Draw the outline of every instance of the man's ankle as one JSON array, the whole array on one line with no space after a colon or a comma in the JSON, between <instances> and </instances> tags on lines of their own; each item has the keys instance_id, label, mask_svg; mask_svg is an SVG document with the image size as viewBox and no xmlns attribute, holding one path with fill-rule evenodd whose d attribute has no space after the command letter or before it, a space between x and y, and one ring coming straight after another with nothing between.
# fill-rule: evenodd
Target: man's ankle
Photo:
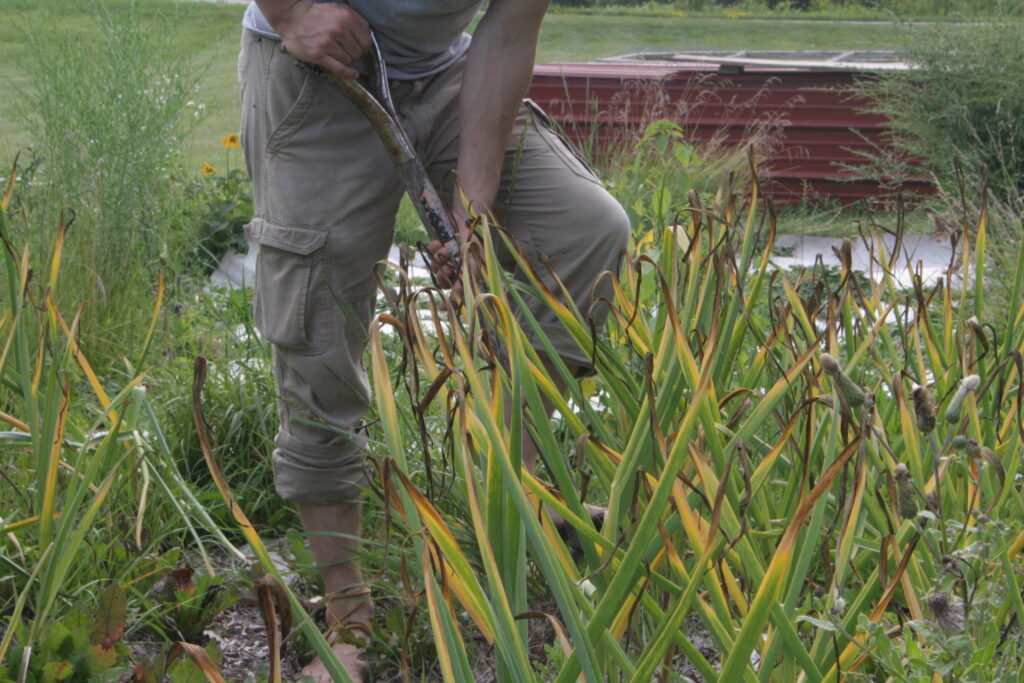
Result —
<instances>
[{"instance_id":1,"label":"man's ankle","mask_svg":"<svg viewBox=\"0 0 1024 683\"><path fill-rule=\"evenodd\" d=\"M373 612L373 604L369 587L361 584L357 586L351 586L329 593L325 596L326 604L325 620L329 629L339 628L352 631L359 630L364 632L368 636L371 632L371 624Z\"/></svg>"}]
</instances>

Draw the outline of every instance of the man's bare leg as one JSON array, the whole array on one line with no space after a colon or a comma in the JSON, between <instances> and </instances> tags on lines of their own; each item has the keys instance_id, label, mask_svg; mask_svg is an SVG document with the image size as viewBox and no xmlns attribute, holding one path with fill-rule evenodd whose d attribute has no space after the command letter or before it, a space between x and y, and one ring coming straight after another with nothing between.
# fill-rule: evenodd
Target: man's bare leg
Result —
<instances>
[{"instance_id":1,"label":"man's bare leg","mask_svg":"<svg viewBox=\"0 0 1024 683\"><path fill-rule=\"evenodd\" d=\"M368 680L368 664L360 657L371 636L370 622L373 608L369 589L363 582L358 559L361 532L362 504L357 502L327 505L298 503L297 508L308 538L309 546L324 582L328 639L336 656L354 681ZM332 679L319 658L303 668L303 676L312 676L317 683L331 683ZM350 631L354 637L365 640L364 647L345 642L341 635L344 630Z\"/></svg>"},{"instance_id":2,"label":"man's bare leg","mask_svg":"<svg viewBox=\"0 0 1024 683\"><path fill-rule=\"evenodd\" d=\"M528 432L528 428L524 425L522 429L522 448L521 452L523 464L529 472L535 473L540 451L533 438ZM554 380L557 389L564 394L566 387L559 374L546 360L544 364L550 378ZM602 507L584 503L584 508L592 519L602 518L606 509ZM564 519L555 511L548 508L548 512L553 524L561 530L567 526ZM542 401L546 415L550 420L554 407L547 397L542 395ZM570 365L568 368L570 373L575 376L578 374L579 367Z\"/></svg>"}]
</instances>

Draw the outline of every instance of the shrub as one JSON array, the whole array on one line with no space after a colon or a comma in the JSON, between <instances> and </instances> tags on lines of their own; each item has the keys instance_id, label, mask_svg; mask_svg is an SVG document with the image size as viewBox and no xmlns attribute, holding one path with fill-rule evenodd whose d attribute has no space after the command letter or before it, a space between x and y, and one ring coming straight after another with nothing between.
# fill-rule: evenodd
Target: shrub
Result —
<instances>
[{"instance_id":1,"label":"shrub","mask_svg":"<svg viewBox=\"0 0 1024 683\"><path fill-rule=\"evenodd\" d=\"M1024 190L1024 47L1019 39L1021 25L1015 22L999 22L983 25L935 25L908 29L905 59L913 68L907 71L893 72L863 83L861 87L876 103L875 109L888 118L895 140L903 151L919 159L947 186L956 179L955 164L962 163L968 177L985 184L1001 199L1016 199Z\"/></svg>"},{"instance_id":2,"label":"shrub","mask_svg":"<svg viewBox=\"0 0 1024 683\"><path fill-rule=\"evenodd\" d=\"M990 195L991 236L1006 248L989 252L1004 276L1002 282L1012 282L1013 255L1020 240L1020 219L1024 205L1024 44L1019 38L1022 24L1004 16L1001 22L915 26L906 30L906 59L914 68L901 72L892 72L862 82L858 87L859 94L875 102L874 110L889 119L893 146L901 155L877 160L876 172L889 177L916 171L904 162L908 159L917 160L921 168L935 179L948 223L960 226L976 222L983 196Z\"/></svg>"}]
</instances>

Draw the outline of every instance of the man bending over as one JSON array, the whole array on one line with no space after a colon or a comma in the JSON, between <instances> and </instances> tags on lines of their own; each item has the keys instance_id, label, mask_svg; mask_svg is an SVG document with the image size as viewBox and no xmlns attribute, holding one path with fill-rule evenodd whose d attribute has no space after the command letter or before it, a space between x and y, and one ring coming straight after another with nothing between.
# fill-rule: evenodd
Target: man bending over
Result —
<instances>
[{"instance_id":1,"label":"man bending over","mask_svg":"<svg viewBox=\"0 0 1024 683\"><path fill-rule=\"evenodd\" d=\"M433 182L450 202L453 218L467 240L467 210L455 196L456 179L473 213L491 213L538 265L549 261L581 311L588 311L592 296L610 296L608 281L592 293L592 283L602 271L616 270L629 233L628 218L583 161L549 127L543 114L523 98L531 78L539 30L549 0L491 0L472 39L463 32L480 7L480 0L352 0L345 2L257 0L246 10L239 70L242 83L242 140L254 194L254 215L246 233L259 250L254 309L257 327L272 342L280 424L273 456L277 492L296 505L325 584L328 640L354 680L367 680L367 666L361 655L371 636L372 601L357 562L361 520L361 489L367 484L366 441L361 426L371 397L362 359L376 292L371 266L388 255L403 185L380 140L363 116L313 63L341 78L357 78L372 29L381 45L398 114ZM581 373L589 371L589 359L543 304L535 302L531 309L564 361ZM455 280L446 246L431 245L440 281ZM330 680L321 662L315 660L303 672L321 682ZM536 452L523 455L528 464L535 462Z\"/></svg>"}]
</instances>

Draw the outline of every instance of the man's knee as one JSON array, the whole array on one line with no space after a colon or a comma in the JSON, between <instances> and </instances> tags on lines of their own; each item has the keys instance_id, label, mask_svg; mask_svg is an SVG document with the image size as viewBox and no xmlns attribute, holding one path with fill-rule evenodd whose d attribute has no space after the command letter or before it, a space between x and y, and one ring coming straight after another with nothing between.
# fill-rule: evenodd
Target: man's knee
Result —
<instances>
[{"instance_id":1,"label":"man's knee","mask_svg":"<svg viewBox=\"0 0 1024 683\"><path fill-rule=\"evenodd\" d=\"M593 193L584 215L580 216L580 224L583 229L581 250L596 276L605 271L610 271L613 276L617 274L631 234L631 225L627 214L619 202L603 188L598 192ZM603 280L608 281L608 277L604 275Z\"/></svg>"},{"instance_id":2,"label":"man's knee","mask_svg":"<svg viewBox=\"0 0 1024 683\"><path fill-rule=\"evenodd\" d=\"M627 248L631 232L631 226L628 216L620 203L606 192L607 199L603 204L601 211L602 217L600 231L600 235L606 250L618 260L617 264L621 261L621 257Z\"/></svg>"}]
</instances>

